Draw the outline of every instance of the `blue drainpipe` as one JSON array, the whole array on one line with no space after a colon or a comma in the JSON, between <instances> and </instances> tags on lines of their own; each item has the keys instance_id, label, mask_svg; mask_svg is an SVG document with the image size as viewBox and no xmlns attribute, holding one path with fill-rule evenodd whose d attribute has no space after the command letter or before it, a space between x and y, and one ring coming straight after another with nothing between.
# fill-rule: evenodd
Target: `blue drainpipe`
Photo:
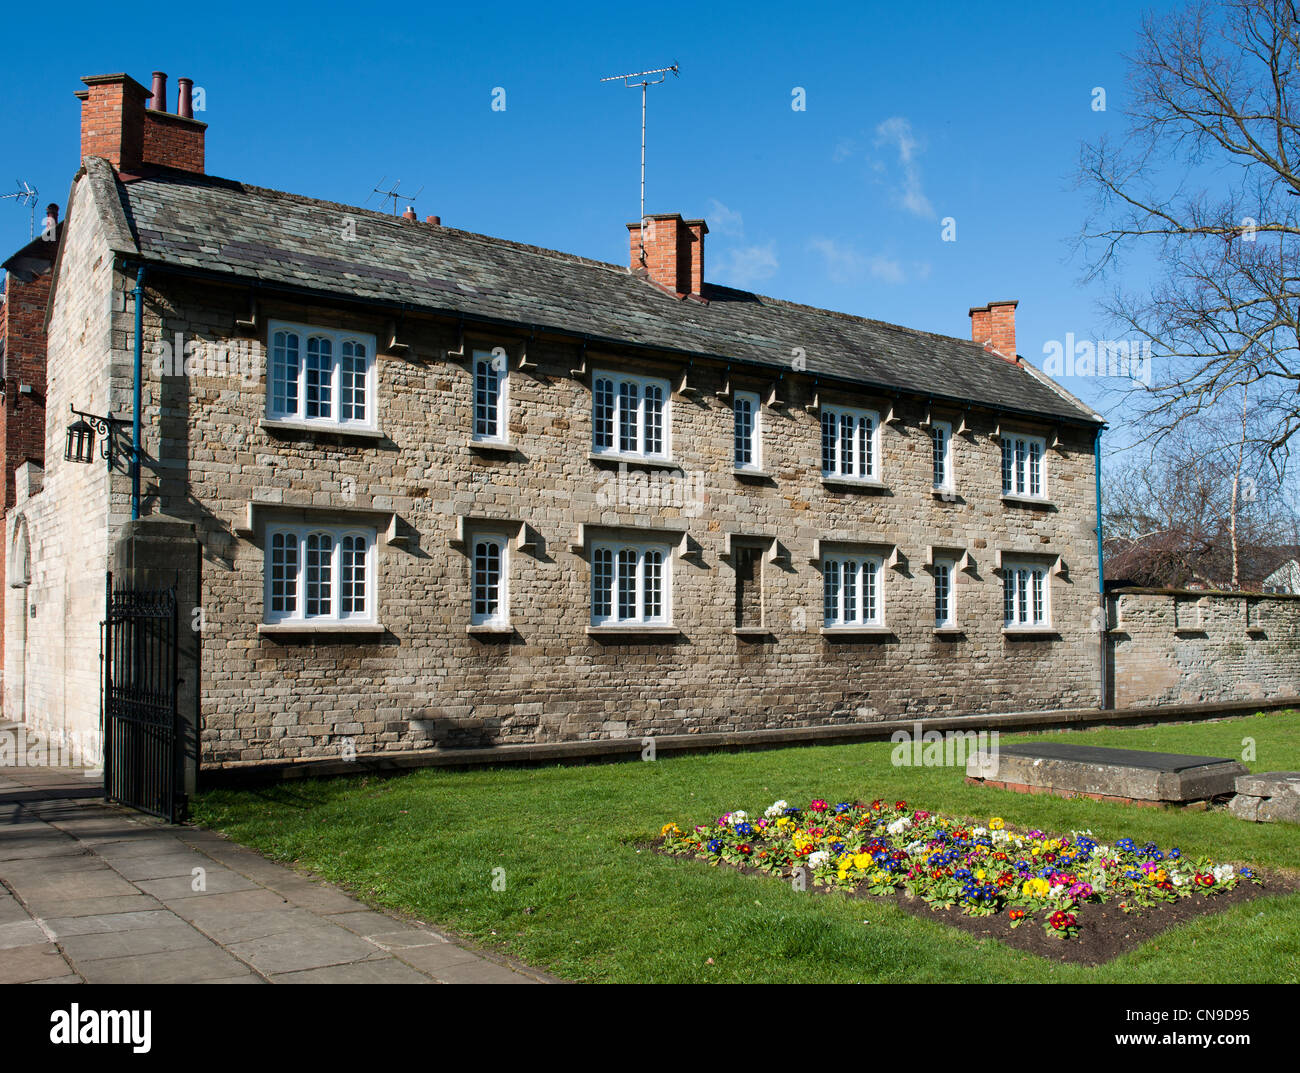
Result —
<instances>
[{"instance_id":1,"label":"blue drainpipe","mask_svg":"<svg viewBox=\"0 0 1300 1073\"><path fill-rule=\"evenodd\" d=\"M1097 428L1094 443L1094 452L1098 586L1099 604L1101 619L1099 634L1099 660L1100 676L1099 691L1100 707L1105 710L1112 706L1107 687L1109 651L1106 629L1107 617L1104 582L1103 524L1102 511L1101 442L1104 425Z\"/></svg>"},{"instance_id":2,"label":"blue drainpipe","mask_svg":"<svg viewBox=\"0 0 1300 1073\"><path fill-rule=\"evenodd\" d=\"M141 438L142 377L143 286L146 272L144 265L139 265L137 271L134 297L135 307L132 433L131 466L131 517L134 522L139 519Z\"/></svg>"}]
</instances>

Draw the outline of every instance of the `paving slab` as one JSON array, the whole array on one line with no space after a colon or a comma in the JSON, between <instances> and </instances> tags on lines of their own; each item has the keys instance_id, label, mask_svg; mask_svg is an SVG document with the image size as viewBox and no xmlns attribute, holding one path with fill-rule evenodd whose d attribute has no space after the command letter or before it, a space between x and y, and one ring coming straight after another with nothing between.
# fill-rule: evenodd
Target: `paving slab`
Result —
<instances>
[{"instance_id":1,"label":"paving slab","mask_svg":"<svg viewBox=\"0 0 1300 1073\"><path fill-rule=\"evenodd\" d=\"M70 973L69 965L53 943L44 942L6 950L0 960L0 984L28 983L66 976Z\"/></svg>"},{"instance_id":2,"label":"paving slab","mask_svg":"<svg viewBox=\"0 0 1300 1073\"><path fill-rule=\"evenodd\" d=\"M459 945L438 931L365 906L340 889L272 861L213 832L166 825L103 803L100 789L72 769L3 768L0 777L0 982L182 983L327 983L548 982L546 975L519 965L518 971ZM206 889L194 891L194 869L202 869Z\"/></svg>"},{"instance_id":3,"label":"paving slab","mask_svg":"<svg viewBox=\"0 0 1300 1073\"><path fill-rule=\"evenodd\" d=\"M1300 772L1281 771L1243 775L1236 779L1235 787L1237 795L1229 803L1229 811L1240 818L1256 822L1281 822L1300 823Z\"/></svg>"}]
</instances>

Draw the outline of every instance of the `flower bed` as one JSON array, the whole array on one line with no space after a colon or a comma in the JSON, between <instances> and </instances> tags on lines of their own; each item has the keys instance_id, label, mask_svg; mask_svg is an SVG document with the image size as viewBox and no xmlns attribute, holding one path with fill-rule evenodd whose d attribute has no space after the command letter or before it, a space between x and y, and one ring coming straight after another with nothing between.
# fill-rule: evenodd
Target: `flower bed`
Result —
<instances>
[{"instance_id":1,"label":"flower bed","mask_svg":"<svg viewBox=\"0 0 1300 1073\"><path fill-rule=\"evenodd\" d=\"M1048 936L1065 939L1077 936L1079 917L1091 905L1113 901L1127 913L1188 898L1210 898L1235 889L1241 882L1262 883L1252 870L1183 855L1176 847L1164 851L1152 841L1140 846L1126 837L1109 846L1085 831L1054 837L1037 830L1016 833L995 816L984 827L910 808L905 801L830 805L819 798L803 810L778 800L758 818L741 811L726 813L712 825L683 830L671 822L661 830L663 852L750 868L816 886L884 897L903 891L937 909L954 909L971 916L1006 915L1011 927L1037 922Z\"/></svg>"}]
</instances>

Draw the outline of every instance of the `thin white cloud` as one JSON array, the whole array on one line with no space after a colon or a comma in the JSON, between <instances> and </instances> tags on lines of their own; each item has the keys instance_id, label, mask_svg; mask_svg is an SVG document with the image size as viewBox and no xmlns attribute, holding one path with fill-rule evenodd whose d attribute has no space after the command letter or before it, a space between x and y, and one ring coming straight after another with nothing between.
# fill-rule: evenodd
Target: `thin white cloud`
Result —
<instances>
[{"instance_id":1,"label":"thin white cloud","mask_svg":"<svg viewBox=\"0 0 1300 1073\"><path fill-rule=\"evenodd\" d=\"M710 277L739 288L747 288L758 282L773 277L780 267L774 241L761 245L752 245L725 250L717 257L709 268Z\"/></svg>"},{"instance_id":2,"label":"thin white cloud","mask_svg":"<svg viewBox=\"0 0 1300 1073\"><path fill-rule=\"evenodd\" d=\"M896 150L901 171L901 188L896 192L900 202L907 211L921 217L932 218L936 215L933 206L923 191L918 156L925 149L914 134L909 120L901 116L895 116L882 121L876 128L876 146L888 145Z\"/></svg>"},{"instance_id":3,"label":"thin white cloud","mask_svg":"<svg viewBox=\"0 0 1300 1073\"><path fill-rule=\"evenodd\" d=\"M870 254L861 252L831 238L817 237L809 241L809 249L821 256L828 276L833 283L844 285L870 279L883 283L896 285L906 283L911 278L926 278L931 268L926 262L907 266L897 259L880 253Z\"/></svg>"},{"instance_id":4,"label":"thin white cloud","mask_svg":"<svg viewBox=\"0 0 1300 1073\"><path fill-rule=\"evenodd\" d=\"M706 216L711 233L725 235L738 238L743 238L744 232L743 216L739 211L734 211L716 199L711 199L709 209Z\"/></svg>"}]
</instances>

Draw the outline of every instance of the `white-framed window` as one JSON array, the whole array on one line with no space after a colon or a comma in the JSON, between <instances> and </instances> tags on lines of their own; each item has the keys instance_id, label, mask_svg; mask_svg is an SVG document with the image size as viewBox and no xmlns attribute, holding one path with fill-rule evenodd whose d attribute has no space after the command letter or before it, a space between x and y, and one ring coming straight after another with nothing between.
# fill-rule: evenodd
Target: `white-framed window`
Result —
<instances>
[{"instance_id":1,"label":"white-framed window","mask_svg":"<svg viewBox=\"0 0 1300 1073\"><path fill-rule=\"evenodd\" d=\"M758 393L737 390L733 396L734 440L734 468L748 470L760 470L762 465L761 448L761 402Z\"/></svg>"},{"instance_id":2,"label":"white-framed window","mask_svg":"<svg viewBox=\"0 0 1300 1073\"><path fill-rule=\"evenodd\" d=\"M851 626L882 625L884 620L883 579L881 558L875 556L846 553L824 553L821 564L823 580L823 625L828 628Z\"/></svg>"},{"instance_id":3,"label":"white-framed window","mask_svg":"<svg viewBox=\"0 0 1300 1073\"><path fill-rule=\"evenodd\" d=\"M602 542L593 545L591 551L592 598L591 625L668 625L671 621L671 549L668 545Z\"/></svg>"},{"instance_id":4,"label":"white-framed window","mask_svg":"<svg viewBox=\"0 0 1300 1073\"><path fill-rule=\"evenodd\" d=\"M1050 626L1051 618L1049 573L1047 565L1036 563L1003 563L1004 627L1010 629L1043 627Z\"/></svg>"},{"instance_id":5,"label":"white-framed window","mask_svg":"<svg viewBox=\"0 0 1300 1073\"><path fill-rule=\"evenodd\" d=\"M473 351L472 369L473 373L473 441L504 443L507 439L508 399L508 364L503 350L492 351L478 350Z\"/></svg>"},{"instance_id":6,"label":"white-framed window","mask_svg":"<svg viewBox=\"0 0 1300 1073\"><path fill-rule=\"evenodd\" d=\"M1046 440L1041 437L1011 434L1001 436L1001 469L1003 494L1031 498L1046 499Z\"/></svg>"},{"instance_id":7,"label":"white-framed window","mask_svg":"<svg viewBox=\"0 0 1300 1073\"><path fill-rule=\"evenodd\" d=\"M471 548L471 623L475 625L499 626L508 624L508 540L503 535L485 534L473 537Z\"/></svg>"},{"instance_id":8,"label":"white-framed window","mask_svg":"<svg viewBox=\"0 0 1300 1073\"><path fill-rule=\"evenodd\" d=\"M267 623L301 622L375 622L375 529L355 527L292 525L271 525L266 531L264 617Z\"/></svg>"},{"instance_id":9,"label":"white-framed window","mask_svg":"<svg viewBox=\"0 0 1300 1073\"><path fill-rule=\"evenodd\" d=\"M932 446L932 477L934 490L950 491L954 486L952 428L950 422L934 421L931 426Z\"/></svg>"},{"instance_id":10,"label":"white-framed window","mask_svg":"<svg viewBox=\"0 0 1300 1073\"><path fill-rule=\"evenodd\" d=\"M592 378L592 398L593 453L650 458L668 458L670 454L670 386L668 380L597 371Z\"/></svg>"},{"instance_id":11,"label":"white-framed window","mask_svg":"<svg viewBox=\"0 0 1300 1073\"><path fill-rule=\"evenodd\" d=\"M373 335L273 321L269 328L269 358L267 376L267 416L272 419L301 421L313 424L371 429L376 426L375 383L375 339Z\"/></svg>"},{"instance_id":12,"label":"white-framed window","mask_svg":"<svg viewBox=\"0 0 1300 1073\"><path fill-rule=\"evenodd\" d=\"M822 477L863 480L877 480L879 473L879 414L874 411L822 405L821 410L822 454Z\"/></svg>"},{"instance_id":13,"label":"white-framed window","mask_svg":"<svg viewBox=\"0 0 1300 1073\"><path fill-rule=\"evenodd\" d=\"M956 625L955 604L955 593L953 585L953 563L949 560L935 560L932 570L934 585L934 613L936 629L951 628Z\"/></svg>"}]
</instances>

